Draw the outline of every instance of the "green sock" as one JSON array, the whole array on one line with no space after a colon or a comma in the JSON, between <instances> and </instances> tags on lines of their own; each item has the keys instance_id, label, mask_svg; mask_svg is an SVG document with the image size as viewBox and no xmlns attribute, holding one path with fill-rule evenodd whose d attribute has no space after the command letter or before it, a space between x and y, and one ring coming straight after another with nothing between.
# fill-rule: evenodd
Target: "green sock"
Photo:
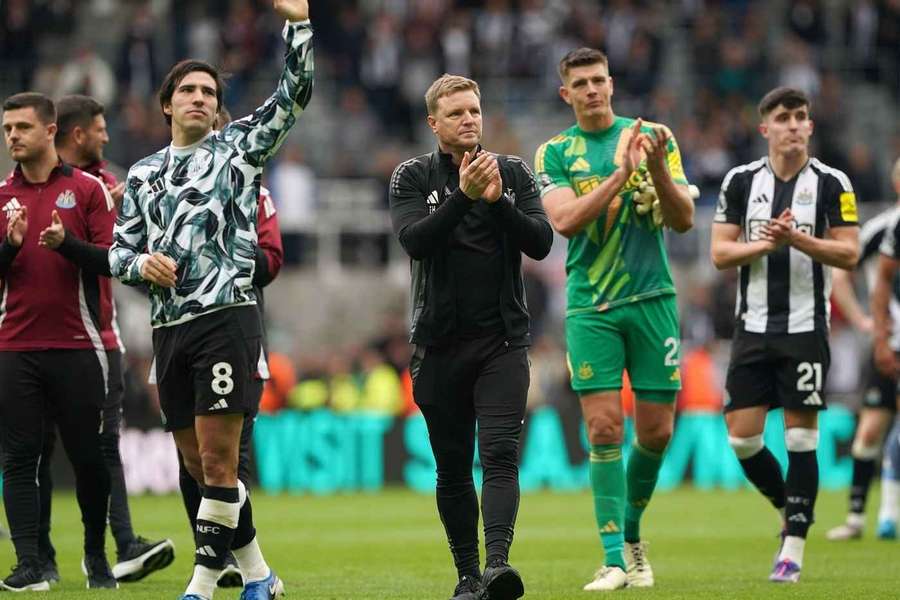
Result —
<instances>
[{"instance_id":1,"label":"green sock","mask_svg":"<svg viewBox=\"0 0 900 600\"><path fill-rule=\"evenodd\" d=\"M605 564L609 566L617 566L625 570L625 563L623 554L624 540L622 529L625 499L625 476L620 443L606 445L592 445L590 453L590 478L594 501L595 515L605 555Z\"/></svg>"},{"instance_id":2,"label":"green sock","mask_svg":"<svg viewBox=\"0 0 900 600\"><path fill-rule=\"evenodd\" d=\"M625 518L624 539L631 544L640 541L640 520L644 511L650 500L657 482L659 472L663 459L664 453L646 449L635 442L630 455L627 467L627 494L628 502L625 509Z\"/></svg>"}]
</instances>

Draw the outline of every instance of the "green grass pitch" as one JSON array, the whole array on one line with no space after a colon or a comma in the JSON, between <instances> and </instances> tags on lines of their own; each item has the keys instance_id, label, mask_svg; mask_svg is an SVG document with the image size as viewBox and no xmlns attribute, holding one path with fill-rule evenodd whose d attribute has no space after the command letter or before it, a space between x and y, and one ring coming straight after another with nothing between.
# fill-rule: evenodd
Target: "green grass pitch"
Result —
<instances>
[{"instance_id":1,"label":"green grass pitch","mask_svg":"<svg viewBox=\"0 0 900 600\"><path fill-rule=\"evenodd\" d=\"M873 599L900 598L899 543L874 540L872 514L864 541L835 543L824 541L824 530L842 520L846 503L845 492L820 493L817 517L807 548L805 567L800 585L774 585L766 581L777 544L778 518L755 491L703 492L685 488L656 495L645 517L643 536L651 543L649 556L656 575L656 588L617 591L606 596L633 599ZM455 583L455 575L432 497L391 489L383 493L327 497L254 495L254 513L261 543L269 562L286 582L288 598L327 600L376 599L447 600ZM523 495L510 562L523 573L527 599L583 599L605 595L580 591L600 562L601 551L588 494L556 495L546 493ZM193 549L180 500L177 496L132 498L131 507L137 533L152 537L172 537L177 547L177 560L167 569L117 591L85 590L80 569L81 527L74 496L65 493L54 498L53 538L58 551L62 581L48 594L28 594L29 598L83 599L90 598L157 600L178 598L190 573ZM0 540L0 563L4 569L15 562L10 542ZM240 590L219 590L215 599L237 599ZM870 502L877 505L877 489Z\"/></svg>"}]
</instances>

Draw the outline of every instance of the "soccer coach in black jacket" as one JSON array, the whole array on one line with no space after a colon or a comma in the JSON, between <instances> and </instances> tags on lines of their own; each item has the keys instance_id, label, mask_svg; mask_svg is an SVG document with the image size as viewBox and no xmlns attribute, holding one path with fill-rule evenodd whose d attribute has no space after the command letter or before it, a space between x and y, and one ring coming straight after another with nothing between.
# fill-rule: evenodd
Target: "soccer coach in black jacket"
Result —
<instances>
[{"instance_id":1,"label":"soccer coach in black jacket","mask_svg":"<svg viewBox=\"0 0 900 600\"><path fill-rule=\"evenodd\" d=\"M411 367L414 398L426 420L437 469L437 504L460 579L452 600L513 600L525 592L520 576L507 562L519 500L518 453L530 376L527 349L531 341L521 268L521 252L539 261L549 253L553 235L532 174L521 158L495 155L480 149L482 122L478 84L464 77L445 75L433 83L425 95L429 123L438 141L438 151L408 160L395 169L390 186L391 218L400 243L412 259L412 339L415 349ZM472 476L476 426L483 473L482 501L487 559L483 578L480 573L478 550L478 500Z\"/></svg>"}]
</instances>

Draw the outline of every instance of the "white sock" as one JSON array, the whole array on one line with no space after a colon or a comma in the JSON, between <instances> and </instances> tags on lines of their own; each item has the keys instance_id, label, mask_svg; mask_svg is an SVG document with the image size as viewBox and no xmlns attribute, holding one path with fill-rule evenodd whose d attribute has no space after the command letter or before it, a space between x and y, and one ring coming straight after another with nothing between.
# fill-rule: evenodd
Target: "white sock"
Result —
<instances>
[{"instance_id":1,"label":"white sock","mask_svg":"<svg viewBox=\"0 0 900 600\"><path fill-rule=\"evenodd\" d=\"M900 482L889 479L882 478L881 487L881 499L878 522L887 521L897 522L900 499Z\"/></svg>"},{"instance_id":2,"label":"white sock","mask_svg":"<svg viewBox=\"0 0 900 600\"><path fill-rule=\"evenodd\" d=\"M802 567L803 556L805 543L805 539L795 536L786 536L778 560L780 561L788 559L795 563L800 567Z\"/></svg>"},{"instance_id":3,"label":"white sock","mask_svg":"<svg viewBox=\"0 0 900 600\"><path fill-rule=\"evenodd\" d=\"M270 574L270 569L263 556L256 537L254 537L252 541L243 547L232 550L244 578L245 582L259 581L267 578Z\"/></svg>"},{"instance_id":4,"label":"white sock","mask_svg":"<svg viewBox=\"0 0 900 600\"><path fill-rule=\"evenodd\" d=\"M195 565L193 575L184 594L195 594L207 600L212 600L217 583L217 579L220 571L212 569L199 565Z\"/></svg>"}]
</instances>

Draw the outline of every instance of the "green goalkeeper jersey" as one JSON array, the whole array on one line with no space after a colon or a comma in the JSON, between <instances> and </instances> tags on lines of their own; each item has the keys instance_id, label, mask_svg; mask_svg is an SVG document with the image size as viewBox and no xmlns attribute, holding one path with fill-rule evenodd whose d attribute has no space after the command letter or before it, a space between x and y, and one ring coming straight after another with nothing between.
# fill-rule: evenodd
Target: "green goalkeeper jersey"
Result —
<instances>
[{"instance_id":1,"label":"green goalkeeper jersey","mask_svg":"<svg viewBox=\"0 0 900 600\"><path fill-rule=\"evenodd\" d=\"M654 224L651 214L639 215L634 209L631 196L642 180L650 178L643 160L618 195L613 199L604 213L569 240L566 266L567 276L567 315L599 311L657 296L675 293L664 244L662 229ZM611 127L602 131L588 132L575 125L541 145L537 150L535 162L536 177L543 195L559 187L570 187L579 198L595 189L621 165L634 118L616 117ZM676 141L669 132L667 165L675 184L687 185ZM645 122L641 130L648 132L659 125Z\"/></svg>"}]
</instances>

